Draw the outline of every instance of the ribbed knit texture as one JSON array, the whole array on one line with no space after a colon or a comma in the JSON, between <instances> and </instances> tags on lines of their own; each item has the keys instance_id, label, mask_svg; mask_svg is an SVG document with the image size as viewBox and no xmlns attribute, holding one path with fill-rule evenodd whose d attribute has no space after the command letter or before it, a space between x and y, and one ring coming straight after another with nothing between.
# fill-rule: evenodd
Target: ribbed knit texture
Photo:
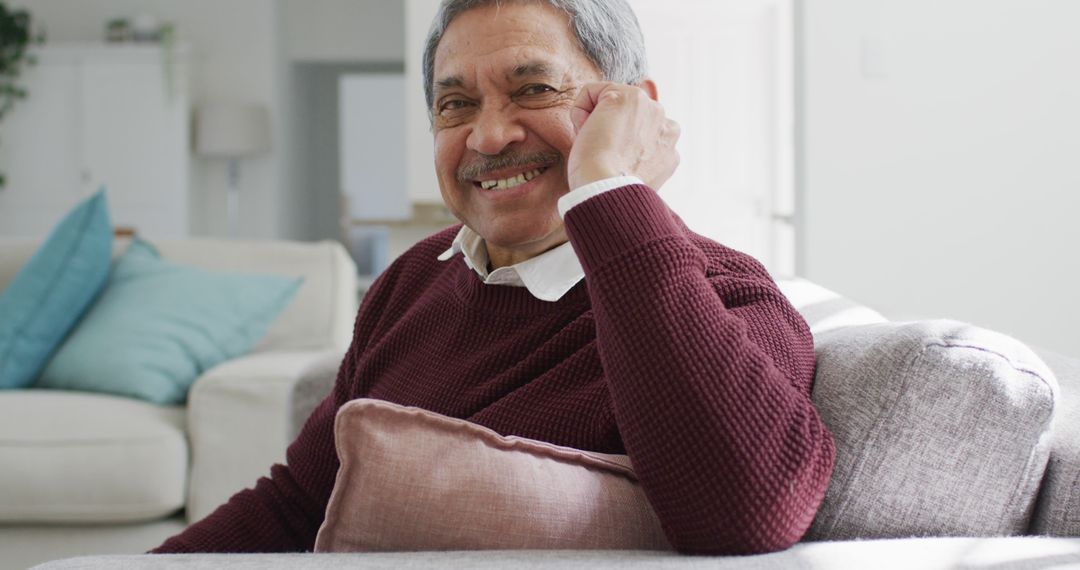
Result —
<instances>
[{"instance_id":1,"label":"ribbed knit texture","mask_svg":"<svg viewBox=\"0 0 1080 570\"><path fill-rule=\"evenodd\" d=\"M306 551L312 548L338 469L332 426L337 408L358 397L378 398L472 421L498 432L608 453L627 453L672 545L687 553L736 554L781 550L798 541L811 523L827 486L834 458L833 441L810 402L815 355L808 327L755 259L689 232L647 186L629 186L595 197L569 211L565 220L572 243L587 277L556 304L534 299L525 288L487 285L457 257L444 263L435 258L450 245L458 228L448 229L418 244L393 264L371 290L356 321L354 342L341 367L333 394L318 407L286 454L288 466L274 465L271 474L156 550L160 552Z\"/></svg>"}]
</instances>

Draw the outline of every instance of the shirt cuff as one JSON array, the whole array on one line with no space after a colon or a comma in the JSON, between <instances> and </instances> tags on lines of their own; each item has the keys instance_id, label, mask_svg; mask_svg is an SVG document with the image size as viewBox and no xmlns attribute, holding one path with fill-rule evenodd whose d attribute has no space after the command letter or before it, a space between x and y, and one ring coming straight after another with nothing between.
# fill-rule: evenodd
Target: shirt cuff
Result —
<instances>
[{"instance_id":1,"label":"shirt cuff","mask_svg":"<svg viewBox=\"0 0 1080 570\"><path fill-rule=\"evenodd\" d=\"M617 176L593 182L573 190L560 198L557 205L559 214L561 218L565 217L567 211L590 198L620 187L637 184L641 185L644 182L636 176Z\"/></svg>"}]
</instances>

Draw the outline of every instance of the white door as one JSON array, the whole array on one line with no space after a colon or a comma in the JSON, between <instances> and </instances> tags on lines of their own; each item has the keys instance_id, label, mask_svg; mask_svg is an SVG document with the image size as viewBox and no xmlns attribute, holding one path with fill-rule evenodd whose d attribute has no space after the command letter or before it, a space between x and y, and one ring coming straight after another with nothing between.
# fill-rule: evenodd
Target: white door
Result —
<instances>
[{"instance_id":1,"label":"white door","mask_svg":"<svg viewBox=\"0 0 1080 570\"><path fill-rule=\"evenodd\" d=\"M662 189L661 195L694 231L753 256L763 262L775 276L794 275L794 231L790 222L794 209L793 166L793 113L794 103L790 0L630 0L644 32L651 76L658 84L659 98L669 115L683 127L679 148L682 161L678 171Z\"/></svg>"}]
</instances>

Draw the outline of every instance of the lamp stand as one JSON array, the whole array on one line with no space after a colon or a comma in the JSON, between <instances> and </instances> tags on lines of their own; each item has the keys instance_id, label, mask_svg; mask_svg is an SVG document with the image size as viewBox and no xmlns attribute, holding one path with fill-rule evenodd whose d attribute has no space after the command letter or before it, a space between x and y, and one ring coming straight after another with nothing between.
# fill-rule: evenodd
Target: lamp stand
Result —
<instances>
[{"instance_id":1,"label":"lamp stand","mask_svg":"<svg viewBox=\"0 0 1080 570\"><path fill-rule=\"evenodd\" d=\"M240 176L239 163L239 158L228 158L228 186L226 206L228 230L228 236L231 238L236 238L238 234L239 196L239 180Z\"/></svg>"}]
</instances>

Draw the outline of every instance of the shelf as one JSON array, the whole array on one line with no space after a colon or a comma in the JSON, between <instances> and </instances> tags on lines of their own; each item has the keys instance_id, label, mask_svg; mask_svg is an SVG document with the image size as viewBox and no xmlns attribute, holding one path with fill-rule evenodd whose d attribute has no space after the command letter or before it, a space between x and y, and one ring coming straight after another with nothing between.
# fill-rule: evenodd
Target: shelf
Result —
<instances>
[{"instance_id":1,"label":"shelf","mask_svg":"<svg viewBox=\"0 0 1080 570\"><path fill-rule=\"evenodd\" d=\"M30 53L38 57L40 62L67 63L78 63L89 59L119 63L154 63L160 61L163 50L161 43L118 43L114 44L99 42L60 42L56 43L47 43L42 46L30 49ZM191 51L189 45L181 43L173 47L174 57L187 57Z\"/></svg>"}]
</instances>

